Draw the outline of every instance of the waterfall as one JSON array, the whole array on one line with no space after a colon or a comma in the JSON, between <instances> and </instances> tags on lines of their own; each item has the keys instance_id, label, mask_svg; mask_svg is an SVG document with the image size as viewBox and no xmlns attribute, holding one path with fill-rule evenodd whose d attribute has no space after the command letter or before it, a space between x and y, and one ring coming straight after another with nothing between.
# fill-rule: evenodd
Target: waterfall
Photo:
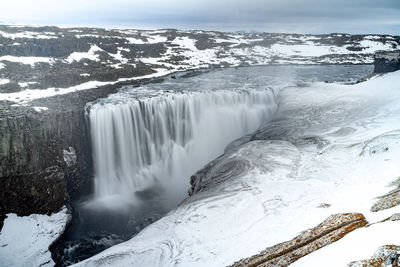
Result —
<instances>
[{"instance_id":1,"label":"waterfall","mask_svg":"<svg viewBox=\"0 0 400 267\"><path fill-rule=\"evenodd\" d=\"M277 106L273 92L269 89L257 90L216 90L169 92L147 97L138 97L95 102L88 107L93 151L93 157L95 177L95 199L105 199L115 196L130 195L159 183L180 201L184 197L189 186L190 175L214 158L223 153L224 148L231 141L255 130L275 112Z\"/></svg>"}]
</instances>

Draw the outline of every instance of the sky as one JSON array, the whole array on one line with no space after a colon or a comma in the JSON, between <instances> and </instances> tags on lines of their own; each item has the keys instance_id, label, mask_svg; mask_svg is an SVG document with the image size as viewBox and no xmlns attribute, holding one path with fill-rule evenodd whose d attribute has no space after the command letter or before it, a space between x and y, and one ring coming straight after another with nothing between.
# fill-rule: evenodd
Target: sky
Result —
<instances>
[{"instance_id":1,"label":"sky","mask_svg":"<svg viewBox=\"0 0 400 267\"><path fill-rule=\"evenodd\" d=\"M300 33L330 33L334 32L349 33L376 33L400 35L400 0L1 0L0 17L0 22L7 23L42 25L75 26L93 26L115 28L129 28L152 29L166 28L232 31L281 32Z\"/></svg>"}]
</instances>

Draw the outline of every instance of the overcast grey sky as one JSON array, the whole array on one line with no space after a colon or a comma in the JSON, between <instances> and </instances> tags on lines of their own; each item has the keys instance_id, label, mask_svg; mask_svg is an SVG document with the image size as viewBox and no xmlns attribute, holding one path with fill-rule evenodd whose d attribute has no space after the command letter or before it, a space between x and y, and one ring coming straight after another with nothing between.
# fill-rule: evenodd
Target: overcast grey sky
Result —
<instances>
[{"instance_id":1,"label":"overcast grey sky","mask_svg":"<svg viewBox=\"0 0 400 267\"><path fill-rule=\"evenodd\" d=\"M69 26L69 25L144 28L213 29L217 30L234 31L238 30L278 32L321 33L339 32L356 33L384 33L400 35L400 0L139 0L2 0L0 10L0 21L10 23L37 24Z\"/></svg>"}]
</instances>

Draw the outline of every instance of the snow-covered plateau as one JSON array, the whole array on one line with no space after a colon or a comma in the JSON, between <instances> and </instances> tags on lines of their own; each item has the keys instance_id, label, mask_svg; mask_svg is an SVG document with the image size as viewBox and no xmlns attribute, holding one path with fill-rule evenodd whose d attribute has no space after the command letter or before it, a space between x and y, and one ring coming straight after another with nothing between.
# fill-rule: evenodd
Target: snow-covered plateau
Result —
<instances>
[{"instance_id":1,"label":"snow-covered plateau","mask_svg":"<svg viewBox=\"0 0 400 267\"><path fill-rule=\"evenodd\" d=\"M372 78L365 82L353 85L314 83L304 87L291 87L282 89L279 94L279 108L273 119L261 129L232 143L224 155L212 162L196 175L201 178L193 189L193 195L185 200L174 210L158 221L150 225L129 241L117 245L77 265L82 266L225 266L252 255L268 247L293 238L302 231L317 225L332 214L350 212L363 213L369 223L379 222L400 211L400 207L396 206L382 211L372 212L371 208L378 197L393 189L387 185L399 178L400 170L400 109L398 104L400 100L400 71ZM380 245L399 244L400 240L396 234L400 221L387 221L356 230L337 242L308 255L292 265L297 266L328 266L345 266L352 261L370 258Z\"/></svg>"},{"instance_id":2,"label":"snow-covered plateau","mask_svg":"<svg viewBox=\"0 0 400 267\"><path fill-rule=\"evenodd\" d=\"M283 64L372 64L374 52L381 50L395 50L400 48L400 37L387 35L365 35L331 34L317 35L301 34L257 33L231 33L195 30L191 31L173 30L125 30L90 28L25 27L10 25L0 25L0 100L26 103L34 99L89 89L104 85L140 78L159 76L178 71L202 68L248 65Z\"/></svg>"}]
</instances>

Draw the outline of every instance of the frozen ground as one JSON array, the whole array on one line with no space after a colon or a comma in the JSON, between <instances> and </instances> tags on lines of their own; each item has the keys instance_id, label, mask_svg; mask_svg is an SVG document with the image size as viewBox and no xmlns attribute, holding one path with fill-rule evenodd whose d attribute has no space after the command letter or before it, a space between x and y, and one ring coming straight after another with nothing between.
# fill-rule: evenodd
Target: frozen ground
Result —
<instances>
[{"instance_id":1,"label":"frozen ground","mask_svg":"<svg viewBox=\"0 0 400 267\"><path fill-rule=\"evenodd\" d=\"M77 265L86 266L226 266L242 258L250 256L268 247L293 238L300 232L317 225L331 214L346 212L362 212L371 223L381 220L400 211L399 207L375 213L369 211L376 197L389 192L388 184L400 176L400 106L400 72L394 72L354 85L314 83L306 86L284 88L279 95L279 109L274 119L254 135L242 138L223 156L206 167L193 196L185 200L180 206L158 221L149 226L131 240L113 247ZM296 262L294 266L321 266L344 266L351 261L370 257L378 246L389 243L400 244L400 239L394 233L399 226L400 222L386 222L357 230L333 245L324 248Z\"/></svg>"},{"instance_id":2,"label":"frozen ground","mask_svg":"<svg viewBox=\"0 0 400 267\"><path fill-rule=\"evenodd\" d=\"M63 233L70 215L68 213L65 207L59 212L50 216L46 215L33 214L29 216L24 216L20 217L15 214L7 214L7 217L4 222L4 225L0 233L0 266L4 267L9 266L17 267L18 266L55 266L48 247Z\"/></svg>"}]
</instances>

